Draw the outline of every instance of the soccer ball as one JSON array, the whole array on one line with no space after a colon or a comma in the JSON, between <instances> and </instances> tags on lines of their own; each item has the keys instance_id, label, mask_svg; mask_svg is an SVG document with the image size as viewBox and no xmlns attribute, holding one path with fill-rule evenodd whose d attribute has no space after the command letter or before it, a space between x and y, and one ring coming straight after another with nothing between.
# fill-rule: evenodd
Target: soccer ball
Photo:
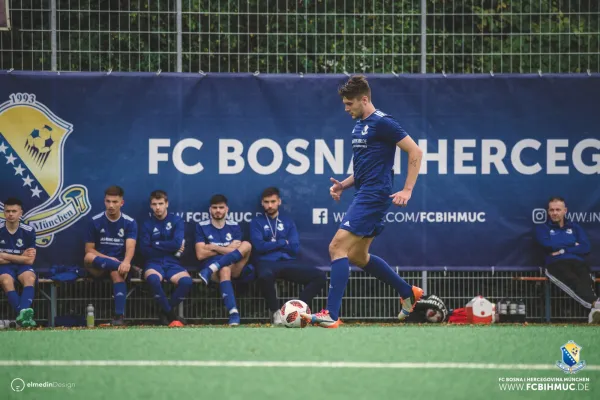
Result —
<instances>
[{"instance_id":1,"label":"soccer ball","mask_svg":"<svg viewBox=\"0 0 600 400\"><path fill-rule=\"evenodd\" d=\"M30 151L31 155L35 157L40 157L45 156L44 160L48 157L48 153L51 151L53 146L55 142L52 136L52 128L46 125L39 129L34 129L27 138L26 144L26 148Z\"/></svg>"},{"instance_id":2,"label":"soccer ball","mask_svg":"<svg viewBox=\"0 0 600 400\"><path fill-rule=\"evenodd\" d=\"M441 311L436 309L430 308L426 310L426 317L427 321L433 323L437 323L442 322L443 318L443 315Z\"/></svg>"},{"instance_id":3,"label":"soccer ball","mask_svg":"<svg viewBox=\"0 0 600 400\"><path fill-rule=\"evenodd\" d=\"M284 326L288 328L303 328L307 326L307 322L302 319L300 315L301 313L305 313L309 314L311 313L310 309L306 303L300 300L290 300L284 304L280 310Z\"/></svg>"}]
</instances>

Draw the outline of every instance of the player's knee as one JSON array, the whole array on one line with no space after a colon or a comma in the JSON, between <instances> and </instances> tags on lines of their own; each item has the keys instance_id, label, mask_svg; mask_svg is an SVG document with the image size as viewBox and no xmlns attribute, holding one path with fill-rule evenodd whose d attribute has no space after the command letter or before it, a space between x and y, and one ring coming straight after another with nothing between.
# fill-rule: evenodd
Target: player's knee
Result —
<instances>
[{"instance_id":1,"label":"player's knee","mask_svg":"<svg viewBox=\"0 0 600 400\"><path fill-rule=\"evenodd\" d=\"M86 253L86 255L84 257L84 264L88 267L92 266L92 264L96 256L92 253Z\"/></svg>"},{"instance_id":2,"label":"player's knee","mask_svg":"<svg viewBox=\"0 0 600 400\"><path fill-rule=\"evenodd\" d=\"M117 283L124 282L124 279L118 271L111 271L110 276L113 283Z\"/></svg>"},{"instance_id":3,"label":"player's knee","mask_svg":"<svg viewBox=\"0 0 600 400\"><path fill-rule=\"evenodd\" d=\"M219 270L219 279L222 283L222 281L231 280L231 268L229 267L224 267Z\"/></svg>"},{"instance_id":4,"label":"player's knee","mask_svg":"<svg viewBox=\"0 0 600 400\"><path fill-rule=\"evenodd\" d=\"M30 274L24 274L21 279L21 282L23 286L34 286L35 284L36 278L34 274L32 273L28 273Z\"/></svg>"},{"instance_id":5,"label":"player's knee","mask_svg":"<svg viewBox=\"0 0 600 400\"><path fill-rule=\"evenodd\" d=\"M252 247L250 243L246 241L243 241L240 245L238 249L238 250L242 255L244 257L250 254L251 253L251 249Z\"/></svg>"},{"instance_id":6,"label":"player's knee","mask_svg":"<svg viewBox=\"0 0 600 400\"><path fill-rule=\"evenodd\" d=\"M193 282L192 278L189 275L181 277L177 282L176 285L181 287L183 288L187 288L188 290L192 287L193 283Z\"/></svg>"},{"instance_id":7,"label":"player's knee","mask_svg":"<svg viewBox=\"0 0 600 400\"><path fill-rule=\"evenodd\" d=\"M12 277L8 274L4 274L0 275L0 284L5 292L14 290L14 281Z\"/></svg>"},{"instance_id":8,"label":"player's knee","mask_svg":"<svg viewBox=\"0 0 600 400\"><path fill-rule=\"evenodd\" d=\"M345 257L347 256L347 252L340 241L336 239L335 239L333 240L332 240L329 246L329 252L331 259L335 259Z\"/></svg>"}]
</instances>

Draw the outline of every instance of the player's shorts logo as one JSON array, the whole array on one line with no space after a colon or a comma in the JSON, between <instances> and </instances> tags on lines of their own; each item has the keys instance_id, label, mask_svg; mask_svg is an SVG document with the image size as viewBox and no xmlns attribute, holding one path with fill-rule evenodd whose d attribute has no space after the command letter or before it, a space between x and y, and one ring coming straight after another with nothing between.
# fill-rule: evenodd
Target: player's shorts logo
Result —
<instances>
[{"instance_id":1,"label":"player's shorts logo","mask_svg":"<svg viewBox=\"0 0 600 400\"><path fill-rule=\"evenodd\" d=\"M570 340L565 344L561 347L562 359L561 361L557 361L556 366L568 374L574 374L578 372L583 369L586 365L586 361L580 361L582 347L576 344L574 341Z\"/></svg>"},{"instance_id":2,"label":"player's shorts logo","mask_svg":"<svg viewBox=\"0 0 600 400\"><path fill-rule=\"evenodd\" d=\"M91 208L86 187L81 185L71 185L63 190L64 154L66 140L73 131L73 125L63 120L57 116L43 104L36 100L36 96L32 94L17 93L9 95L9 100L0 105L0 185L5 193L22 199L26 212L23 218L24 222L34 227L37 235L36 242L39 247L48 247L52 242L55 234L68 228L88 213ZM4 205L0 202L0 220L4 220Z\"/></svg>"}]
</instances>

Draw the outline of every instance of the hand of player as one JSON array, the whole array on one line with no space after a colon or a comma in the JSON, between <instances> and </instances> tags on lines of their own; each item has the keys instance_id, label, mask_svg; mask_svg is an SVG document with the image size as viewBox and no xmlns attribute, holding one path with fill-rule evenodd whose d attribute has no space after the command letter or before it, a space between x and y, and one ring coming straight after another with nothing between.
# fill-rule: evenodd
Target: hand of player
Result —
<instances>
[{"instance_id":1,"label":"hand of player","mask_svg":"<svg viewBox=\"0 0 600 400\"><path fill-rule=\"evenodd\" d=\"M333 184L330 189L330 194L332 198L336 201L340 201L341 195L343 191L343 187L342 183L332 177L331 176L330 180Z\"/></svg>"},{"instance_id":2,"label":"hand of player","mask_svg":"<svg viewBox=\"0 0 600 400\"><path fill-rule=\"evenodd\" d=\"M408 202L411 197L411 192L412 191L403 189L403 190L396 193L390 196L393 200L393 204L402 207L406 207Z\"/></svg>"},{"instance_id":3,"label":"hand of player","mask_svg":"<svg viewBox=\"0 0 600 400\"><path fill-rule=\"evenodd\" d=\"M22 255L28 257L35 257L36 255L36 249L32 248L29 248L24 251Z\"/></svg>"},{"instance_id":4,"label":"hand of player","mask_svg":"<svg viewBox=\"0 0 600 400\"><path fill-rule=\"evenodd\" d=\"M120 275L125 276L126 276L129 271L131 267L131 265L127 262L123 261L119 266L118 271Z\"/></svg>"},{"instance_id":5,"label":"hand of player","mask_svg":"<svg viewBox=\"0 0 600 400\"><path fill-rule=\"evenodd\" d=\"M183 253L185 249L185 248L184 244L182 244L178 251L178 252Z\"/></svg>"},{"instance_id":6,"label":"hand of player","mask_svg":"<svg viewBox=\"0 0 600 400\"><path fill-rule=\"evenodd\" d=\"M552 256L556 256L562 254L558 251L551 253Z\"/></svg>"}]
</instances>

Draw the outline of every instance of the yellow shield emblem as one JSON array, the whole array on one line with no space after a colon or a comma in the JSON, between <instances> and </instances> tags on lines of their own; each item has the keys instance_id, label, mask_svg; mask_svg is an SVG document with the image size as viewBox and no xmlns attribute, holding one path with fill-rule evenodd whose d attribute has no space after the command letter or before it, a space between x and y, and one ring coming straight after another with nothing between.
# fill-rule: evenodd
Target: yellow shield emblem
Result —
<instances>
[{"instance_id":1,"label":"yellow shield emblem","mask_svg":"<svg viewBox=\"0 0 600 400\"><path fill-rule=\"evenodd\" d=\"M88 213L91 208L87 196L87 188L79 185L73 185L61 192L63 184L64 148L68 137L73 131L73 125L59 118L43 104L37 101L34 94L18 93L10 95L10 100L0 105L0 158L0 178L0 185L8 196L19 198L23 202L25 222L33 226L37 234L37 245L44 247L50 245L54 234L68 227ZM3 204L0 202L0 220L3 216Z\"/></svg>"}]
</instances>

